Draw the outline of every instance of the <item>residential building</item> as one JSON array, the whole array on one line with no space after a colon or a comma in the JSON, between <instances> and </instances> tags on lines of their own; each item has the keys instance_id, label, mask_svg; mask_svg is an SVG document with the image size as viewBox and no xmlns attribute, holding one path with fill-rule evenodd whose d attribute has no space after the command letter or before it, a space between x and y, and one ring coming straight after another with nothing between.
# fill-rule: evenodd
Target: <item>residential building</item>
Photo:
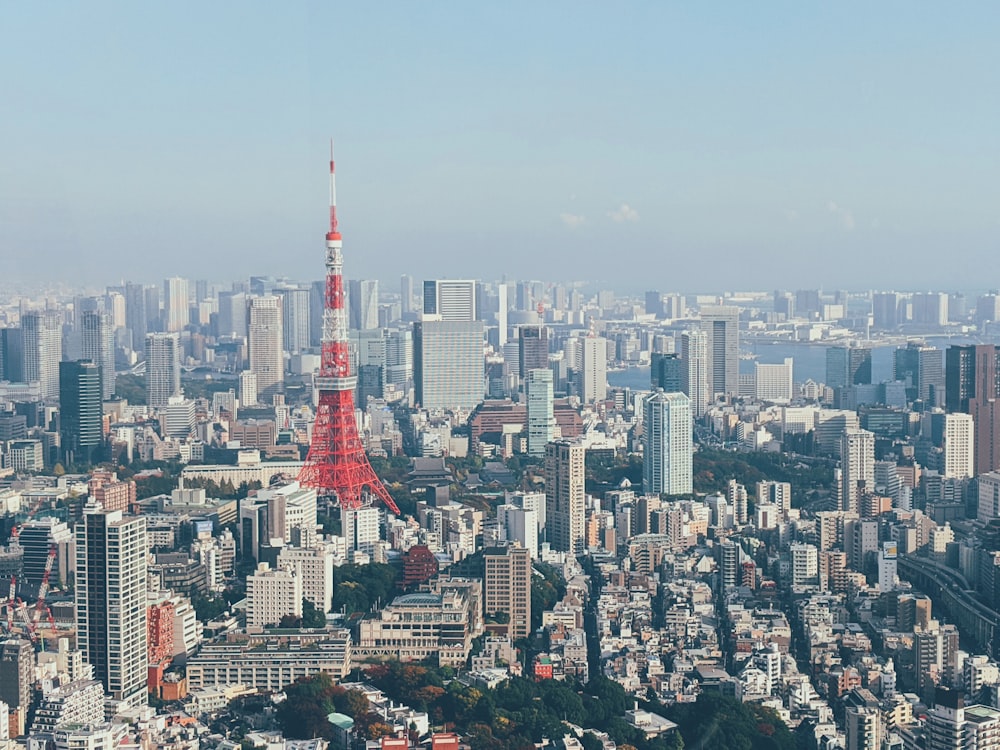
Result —
<instances>
[{"instance_id":1,"label":"residential building","mask_svg":"<svg viewBox=\"0 0 1000 750\"><path fill-rule=\"evenodd\" d=\"M146 381L147 403L150 408L158 409L167 405L171 397L181 396L181 364L182 356L179 337L176 333L152 333L147 335L145 341L146 363Z\"/></svg>"},{"instance_id":2,"label":"residential building","mask_svg":"<svg viewBox=\"0 0 1000 750\"><path fill-rule=\"evenodd\" d=\"M583 443L560 440L547 444L545 456L545 470L546 520L547 538L554 549L578 555L583 553L585 544L585 457L586 449Z\"/></svg>"},{"instance_id":3,"label":"residential building","mask_svg":"<svg viewBox=\"0 0 1000 750\"><path fill-rule=\"evenodd\" d=\"M644 434L643 468L644 472L644 492L656 494L683 495L693 492L692 455L693 429L691 400L683 393L666 393L659 391L646 400L643 426Z\"/></svg>"},{"instance_id":4,"label":"residential building","mask_svg":"<svg viewBox=\"0 0 1000 750\"><path fill-rule=\"evenodd\" d=\"M487 617L501 613L507 615L507 635L514 641L520 638L527 638L531 632L531 596L532 562L530 550L519 546L510 546L502 548L492 548L484 550L485 570L484 588L485 610Z\"/></svg>"},{"instance_id":5,"label":"residential building","mask_svg":"<svg viewBox=\"0 0 1000 750\"><path fill-rule=\"evenodd\" d=\"M86 660L94 667L94 677L100 680L113 703L122 707L144 706L147 701L147 628L146 617L147 551L146 518L126 517L119 510L107 511L95 502L85 506L83 518L75 528L76 556L75 597L77 621L77 640Z\"/></svg>"}]
</instances>

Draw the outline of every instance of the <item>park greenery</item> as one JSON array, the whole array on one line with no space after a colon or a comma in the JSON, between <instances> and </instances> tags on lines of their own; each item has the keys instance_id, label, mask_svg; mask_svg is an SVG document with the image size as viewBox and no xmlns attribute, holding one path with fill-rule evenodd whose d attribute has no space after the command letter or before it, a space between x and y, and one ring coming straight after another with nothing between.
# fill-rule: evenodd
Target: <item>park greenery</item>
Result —
<instances>
[{"instance_id":1,"label":"park greenery","mask_svg":"<svg viewBox=\"0 0 1000 750\"><path fill-rule=\"evenodd\" d=\"M473 748L488 750L532 748L541 740L559 738L574 731L569 725L606 733L623 749L630 746L636 750L680 750L685 747L724 747L733 750L794 750L794 736L772 710L715 694L701 694L696 703L665 706L657 702L639 701L640 707L661 715L677 724L678 729L650 739L627 723L624 714L637 704L621 685L600 675L584 685L568 682L513 677L492 691L455 680L453 670L396 662L389 662L368 667L363 677L392 699L428 713L432 726L459 732ZM326 716L336 710L352 717L363 736L375 739L387 730L361 694L336 686L327 674L301 679L286 690L287 698L279 707L277 720L288 738L301 739L331 736ZM587 750L602 747L593 733L585 733L581 741Z\"/></svg>"},{"instance_id":2,"label":"park greenery","mask_svg":"<svg viewBox=\"0 0 1000 750\"><path fill-rule=\"evenodd\" d=\"M336 569L333 611L349 614L369 612L375 605L383 606L401 593L395 568L386 564L373 563L365 565L342 565Z\"/></svg>"}]
</instances>

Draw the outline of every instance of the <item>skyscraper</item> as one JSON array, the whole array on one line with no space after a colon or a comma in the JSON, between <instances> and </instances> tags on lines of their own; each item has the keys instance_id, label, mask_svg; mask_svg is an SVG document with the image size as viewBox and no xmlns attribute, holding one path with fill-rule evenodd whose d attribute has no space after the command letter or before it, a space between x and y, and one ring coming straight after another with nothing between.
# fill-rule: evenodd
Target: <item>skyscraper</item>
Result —
<instances>
[{"instance_id":1,"label":"skyscraper","mask_svg":"<svg viewBox=\"0 0 1000 750\"><path fill-rule=\"evenodd\" d=\"M167 332L180 332L190 323L190 300L189 283L187 279L176 277L164 279L164 327Z\"/></svg>"},{"instance_id":2,"label":"skyscraper","mask_svg":"<svg viewBox=\"0 0 1000 750\"><path fill-rule=\"evenodd\" d=\"M880 330L893 330L899 325L900 321L899 313L900 297L896 292L877 292L872 295L873 327Z\"/></svg>"},{"instance_id":3,"label":"skyscraper","mask_svg":"<svg viewBox=\"0 0 1000 750\"><path fill-rule=\"evenodd\" d=\"M414 286L413 277L407 274L402 274L400 280L401 314L404 318L413 313L413 308Z\"/></svg>"},{"instance_id":4,"label":"skyscraper","mask_svg":"<svg viewBox=\"0 0 1000 750\"><path fill-rule=\"evenodd\" d=\"M94 668L94 678L100 680L113 701L123 708L145 705L147 700L147 637L146 614L147 539L145 518L123 516L122 511L106 511L97 503L85 507L83 520L76 524L76 574L75 597L77 616L77 641L86 659Z\"/></svg>"},{"instance_id":5,"label":"skyscraper","mask_svg":"<svg viewBox=\"0 0 1000 750\"><path fill-rule=\"evenodd\" d=\"M523 382L530 370L539 369L547 369L549 365L549 359L548 328L543 325L520 325L518 329L519 375Z\"/></svg>"},{"instance_id":6,"label":"skyscraper","mask_svg":"<svg viewBox=\"0 0 1000 750\"><path fill-rule=\"evenodd\" d=\"M103 400L110 400L115 392L116 376L114 350L114 334L109 314L102 310L92 310L83 312L80 319L81 351L81 358L92 361L98 366L101 380L101 394Z\"/></svg>"},{"instance_id":7,"label":"skyscraper","mask_svg":"<svg viewBox=\"0 0 1000 750\"><path fill-rule=\"evenodd\" d=\"M871 349L866 347L840 347L828 347L826 354L826 385L832 388L842 388L853 385L871 384L872 380L872 358Z\"/></svg>"},{"instance_id":8,"label":"skyscraper","mask_svg":"<svg viewBox=\"0 0 1000 750\"><path fill-rule=\"evenodd\" d=\"M24 378L26 382L39 381L42 399L55 401L59 395L59 363L62 358L62 323L60 315L54 311L31 311L22 315L21 322Z\"/></svg>"},{"instance_id":9,"label":"skyscraper","mask_svg":"<svg viewBox=\"0 0 1000 750\"><path fill-rule=\"evenodd\" d=\"M470 410L483 400L484 393L485 363L483 349L483 323L475 320L444 320L426 319L413 324L413 373L416 404L425 409L457 408Z\"/></svg>"},{"instance_id":10,"label":"skyscraper","mask_svg":"<svg viewBox=\"0 0 1000 750\"><path fill-rule=\"evenodd\" d=\"M944 351L933 347L929 347L917 342L911 342L905 347L897 348L894 353L894 379L905 383L907 400L911 402L921 400L929 407L945 405Z\"/></svg>"},{"instance_id":11,"label":"skyscraper","mask_svg":"<svg viewBox=\"0 0 1000 750\"><path fill-rule=\"evenodd\" d=\"M0 700L10 711L17 709L21 724L12 734L16 736L24 732L26 716L31 705L34 688L34 649L29 641L16 638L10 638L0 642Z\"/></svg>"},{"instance_id":12,"label":"skyscraper","mask_svg":"<svg viewBox=\"0 0 1000 750\"><path fill-rule=\"evenodd\" d=\"M559 440L548 444L545 453L545 468L546 522L547 538L554 549L578 555L583 553L585 545L585 447L582 443Z\"/></svg>"},{"instance_id":13,"label":"skyscraper","mask_svg":"<svg viewBox=\"0 0 1000 750\"><path fill-rule=\"evenodd\" d=\"M146 336L146 375L147 405L152 408L161 408L167 405L171 397L181 395L181 356L179 335L175 333L151 333Z\"/></svg>"},{"instance_id":14,"label":"skyscraper","mask_svg":"<svg viewBox=\"0 0 1000 750\"><path fill-rule=\"evenodd\" d=\"M994 345L950 346L945 354L946 370L946 406L948 411L964 412L972 415L975 427L975 471L977 475L1000 469L1000 348Z\"/></svg>"},{"instance_id":15,"label":"skyscraper","mask_svg":"<svg viewBox=\"0 0 1000 750\"><path fill-rule=\"evenodd\" d=\"M644 453L643 457L644 489L645 493L676 495L689 494L693 491L692 480L692 433L693 429L691 400L682 392L669 393L658 391L646 400L644 418Z\"/></svg>"},{"instance_id":16,"label":"skyscraper","mask_svg":"<svg viewBox=\"0 0 1000 750\"><path fill-rule=\"evenodd\" d=\"M555 424L553 408L553 371L547 368L541 369L532 369L527 372L526 384L528 435L528 455L544 457L546 444L554 440Z\"/></svg>"},{"instance_id":17,"label":"skyscraper","mask_svg":"<svg viewBox=\"0 0 1000 750\"><path fill-rule=\"evenodd\" d=\"M476 282L472 280L426 280L424 284L424 304L423 311L425 315L438 315L442 321L471 321L476 320L477 305L476 300Z\"/></svg>"},{"instance_id":18,"label":"skyscraper","mask_svg":"<svg viewBox=\"0 0 1000 750\"><path fill-rule=\"evenodd\" d=\"M485 570L484 593L485 612L488 616L503 613L508 616L507 634L512 641L528 637L531 631L531 594L532 564L530 551L523 547L511 546L504 548L491 548L484 551Z\"/></svg>"},{"instance_id":19,"label":"skyscraper","mask_svg":"<svg viewBox=\"0 0 1000 750\"><path fill-rule=\"evenodd\" d=\"M660 388L667 392L684 392L684 379L682 373L683 362L679 354L674 352L668 353L652 352L650 372L651 380L651 386L654 390Z\"/></svg>"},{"instance_id":20,"label":"skyscraper","mask_svg":"<svg viewBox=\"0 0 1000 750\"><path fill-rule=\"evenodd\" d=\"M858 513L860 509L860 499L863 494L874 492L875 434L864 430L848 430L842 435L840 444L841 456L841 500L840 509L847 512Z\"/></svg>"},{"instance_id":21,"label":"skyscraper","mask_svg":"<svg viewBox=\"0 0 1000 750\"><path fill-rule=\"evenodd\" d=\"M693 417L700 418L705 412L712 399L711 384L709 377L708 350L708 337L704 330L685 331L681 336L681 389L691 400Z\"/></svg>"},{"instance_id":22,"label":"skyscraper","mask_svg":"<svg viewBox=\"0 0 1000 750\"><path fill-rule=\"evenodd\" d=\"M139 353L144 353L145 337L148 330L145 288L142 284L127 282L124 288L126 321L125 325L129 332L129 345L132 350Z\"/></svg>"},{"instance_id":23,"label":"skyscraper","mask_svg":"<svg viewBox=\"0 0 1000 750\"><path fill-rule=\"evenodd\" d=\"M91 464L99 460L103 441L103 423L101 378L98 366L89 360L59 362L60 396L60 429L63 458L67 464Z\"/></svg>"},{"instance_id":24,"label":"skyscraper","mask_svg":"<svg viewBox=\"0 0 1000 750\"><path fill-rule=\"evenodd\" d=\"M958 413L942 414L944 421L943 448L944 458L944 465L941 473L947 478L972 478L975 474L975 429L973 415Z\"/></svg>"},{"instance_id":25,"label":"skyscraper","mask_svg":"<svg viewBox=\"0 0 1000 750\"><path fill-rule=\"evenodd\" d=\"M246 294L239 292L221 292L218 299L219 305L217 320L217 333L220 337L224 336L243 337L247 336L247 299Z\"/></svg>"},{"instance_id":26,"label":"skyscraper","mask_svg":"<svg viewBox=\"0 0 1000 750\"><path fill-rule=\"evenodd\" d=\"M22 329L18 327L0 328L0 379L15 382L25 382L24 371L24 355Z\"/></svg>"},{"instance_id":27,"label":"skyscraper","mask_svg":"<svg viewBox=\"0 0 1000 750\"><path fill-rule=\"evenodd\" d=\"M282 350L283 330L281 300L275 296L250 298L248 334L249 368L257 377L258 398L269 404L272 397L282 392L284 388L284 360Z\"/></svg>"},{"instance_id":28,"label":"skyscraper","mask_svg":"<svg viewBox=\"0 0 1000 750\"><path fill-rule=\"evenodd\" d=\"M349 285L349 326L355 330L371 330L379 327L378 314L378 302L379 292L377 280L350 280Z\"/></svg>"},{"instance_id":29,"label":"skyscraper","mask_svg":"<svg viewBox=\"0 0 1000 750\"><path fill-rule=\"evenodd\" d=\"M737 395L739 390L738 370L739 360L739 345L738 334L739 308L732 306L703 306L700 311L701 327L707 337L709 394Z\"/></svg>"},{"instance_id":30,"label":"skyscraper","mask_svg":"<svg viewBox=\"0 0 1000 750\"><path fill-rule=\"evenodd\" d=\"M588 336L580 340L581 347L580 351L581 357L579 379L580 377L580 398L585 403L591 403L603 401L607 398L607 339L602 337Z\"/></svg>"},{"instance_id":31,"label":"skyscraper","mask_svg":"<svg viewBox=\"0 0 1000 750\"><path fill-rule=\"evenodd\" d=\"M308 288L289 287L281 289L283 346L285 351L291 353L299 353L310 348L310 292Z\"/></svg>"}]
</instances>

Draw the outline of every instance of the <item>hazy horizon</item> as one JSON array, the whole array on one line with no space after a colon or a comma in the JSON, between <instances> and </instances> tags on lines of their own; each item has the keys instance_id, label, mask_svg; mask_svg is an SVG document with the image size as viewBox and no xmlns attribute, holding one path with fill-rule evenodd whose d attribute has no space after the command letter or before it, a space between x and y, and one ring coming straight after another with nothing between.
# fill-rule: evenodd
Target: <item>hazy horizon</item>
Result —
<instances>
[{"instance_id":1,"label":"hazy horizon","mask_svg":"<svg viewBox=\"0 0 1000 750\"><path fill-rule=\"evenodd\" d=\"M999 9L990 4L920 10L902 3L817 5L631 5L612 11L600 4L472 6L457 3L341 8L324 4L135 6L94 2L78 7L8 7L0 95L8 106L0 130L9 147L0 169L0 253L5 281L102 285L126 278L154 283L167 276L215 279L268 275L317 280L323 273L328 138L337 139L338 193L347 278L397 279L404 272L419 278L600 278L612 289L931 289L943 291L997 286L978 269L992 267L1000 226L992 182L1000 157L995 91L999 56L992 37Z\"/></svg>"}]
</instances>

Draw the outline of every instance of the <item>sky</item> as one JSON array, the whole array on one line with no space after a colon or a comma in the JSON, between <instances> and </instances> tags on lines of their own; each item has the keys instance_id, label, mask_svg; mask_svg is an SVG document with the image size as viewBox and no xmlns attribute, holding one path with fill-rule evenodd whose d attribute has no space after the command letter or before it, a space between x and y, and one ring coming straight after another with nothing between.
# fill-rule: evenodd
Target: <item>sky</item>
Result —
<instances>
[{"instance_id":1,"label":"sky","mask_svg":"<svg viewBox=\"0 0 1000 750\"><path fill-rule=\"evenodd\" d=\"M896 2L639 3L531 2L106 3L5 3L0 15L0 278L106 284L122 279L153 282L172 275L223 281L261 274L308 280L323 276L329 138L336 138L339 209L347 277L380 279L394 289L400 275L598 281L623 290L706 291L784 288L980 289L998 286L1000 135L1000 4L919 4Z\"/></svg>"}]
</instances>

